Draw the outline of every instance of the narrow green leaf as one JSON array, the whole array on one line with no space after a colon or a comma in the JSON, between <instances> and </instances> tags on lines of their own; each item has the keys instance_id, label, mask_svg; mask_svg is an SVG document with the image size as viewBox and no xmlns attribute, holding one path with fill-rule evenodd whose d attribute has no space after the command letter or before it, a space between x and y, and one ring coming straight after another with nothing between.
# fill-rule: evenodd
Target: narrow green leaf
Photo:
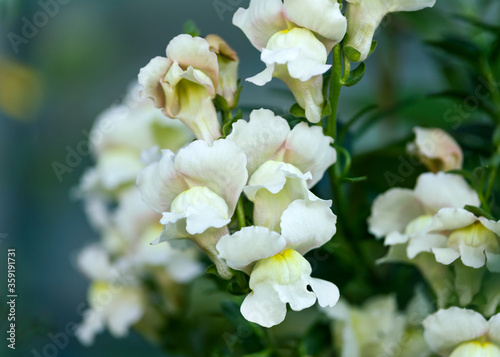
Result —
<instances>
[{"instance_id":1,"label":"narrow green leaf","mask_svg":"<svg viewBox=\"0 0 500 357\"><path fill-rule=\"evenodd\" d=\"M479 207L469 205L465 205L464 208L466 210L474 214L475 216L480 217L484 217L490 220L495 220L495 218L489 213L483 209Z\"/></svg>"}]
</instances>

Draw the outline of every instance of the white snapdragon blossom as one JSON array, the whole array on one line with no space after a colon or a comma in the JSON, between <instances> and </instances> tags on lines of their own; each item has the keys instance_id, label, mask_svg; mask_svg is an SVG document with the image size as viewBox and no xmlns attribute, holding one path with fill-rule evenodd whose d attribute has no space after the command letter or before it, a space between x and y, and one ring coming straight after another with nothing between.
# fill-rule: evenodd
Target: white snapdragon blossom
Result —
<instances>
[{"instance_id":1,"label":"white snapdragon blossom","mask_svg":"<svg viewBox=\"0 0 500 357\"><path fill-rule=\"evenodd\" d=\"M496 314L487 321L482 315L472 310L451 307L445 310L440 310L432 315L428 316L423 323L425 330L424 335L427 342L433 351L444 357L462 357L477 356L500 357L500 314Z\"/></svg>"},{"instance_id":2,"label":"white snapdragon blossom","mask_svg":"<svg viewBox=\"0 0 500 357\"><path fill-rule=\"evenodd\" d=\"M407 254L410 259L414 258L417 254L423 251L431 251L427 246L432 239L442 240L438 233L427 236L429 227L435 214L444 208L461 209L466 205L478 206L480 202L477 193L471 189L464 179L458 175L441 173L426 173L419 176L415 190L394 188L377 197L373 203L371 215L368 220L369 232L380 238L385 237L385 245L407 244Z\"/></svg>"},{"instance_id":3,"label":"white snapdragon blossom","mask_svg":"<svg viewBox=\"0 0 500 357\"><path fill-rule=\"evenodd\" d=\"M96 160L96 166L87 172L83 179L79 189L85 193L104 193L108 195L118 190L123 186L135 182L136 175L143 167L140 158L142 150L156 146L176 151L187 142L192 140L193 136L189 129L182 123L165 117L153 104L149 99L140 98L139 93L142 87L135 83L130 89L123 103L113 106L102 113L97 119L89 135L89 142L92 153Z\"/></svg>"},{"instance_id":4,"label":"white snapdragon blossom","mask_svg":"<svg viewBox=\"0 0 500 357\"><path fill-rule=\"evenodd\" d=\"M489 270L496 273L500 272L500 221L497 222L483 217L477 217L472 213L463 209L457 208L442 208L434 217L427 228L427 232L436 236L431 240L427 234L422 237L422 242L425 247L425 251L431 250L438 262L447 265L460 258L464 265L473 268L480 268L486 265Z\"/></svg>"},{"instance_id":5,"label":"white snapdragon blossom","mask_svg":"<svg viewBox=\"0 0 500 357\"><path fill-rule=\"evenodd\" d=\"M144 95L153 99L157 108L162 108L165 115L171 118L177 118L184 122L193 132L197 138L212 142L220 136L220 126L217 116L216 110L212 101L218 92L219 74L219 68L217 54L211 51L209 43L203 38L182 34L171 40L166 49L167 57L155 57L141 70L138 77L140 82L144 87Z\"/></svg>"},{"instance_id":6,"label":"white snapdragon blossom","mask_svg":"<svg viewBox=\"0 0 500 357\"><path fill-rule=\"evenodd\" d=\"M247 168L250 176L263 164L269 160L284 162L294 166L303 172L310 172L312 177L308 184L309 188L313 186L323 177L325 172L337 159L336 150L332 147L333 139L324 135L321 126L309 126L305 123L299 123L291 130L287 121L281 117L266 109L260 109L251 111L249 122L241 119L234 123L231 134L227 136L228 140L234 141L244 152L247 158Z\"/></svg>"},{"instance_id":7,"label":"white snapdragon blossom","mask_svg":"<svg viewBox=\"0 0 500 357\"><path fill-rule=\"evenodd\" d=\"M198 254L192 248L176 249L169 244L153 245L149 243L161 235L163 227L159 222L161 216L144 203L139 192L135 186L120 195L117 208L113 214L112 219L113 225L106 229L103 238L103 244L109 252L113 253L120 258L120 264L130 270L140 274L145 270L152 267L163 267L168 276L176 282L182 283L190 281L204 271L203 266L198 260Z\"/></svg>"},{"instance_id":8,"label":"white snapdragon blossom","mask_svg":"<svg viewBox=\"0 0 500 357\"><path fill-rule=\"evenodd\" d=\"M161 221L165 226L165 230L155 242L178 238L190 238L203 249L216 264L221 276L228 278L232 275L218 258L215 249L215 245L222 236L228 233L227 225L230 221L236 207L237 202L247 181L246 159L245 154L231 141L223 139L214 142L211 147L206 141L196 141L179 151L177 155L168 150L162 151L162 157L160 161L150 164L138 175L137 184L145 202L156 211L163 214Z\"/></svg>"},{"instance_id":9,"label":"white snapdragon blossom","mask_svg":"<svg viewBox=\"0 0 500 357\"><path fill-rule=\"evenodd\" d=\"M320 306L334 306L338 300L339 294L338 288L332 283L311 277L311 266L303 256L307 251L319 247L328 241L335 233L336 217L324 202L308 202L304 200L297 200L288 206L281 218L280 233L258 226L245 227L232 235L227 235L221 238L216 247L220 258L225 260L231 268L242 271L250 275L250 280L249 284L252 291L245 299L241 307L241 313L248 320L269 328L282 322L286 315L286 303L294 310L299 311L311 306L318 300Z\"/></svg>"},{"instance_id":10,"label":"white snapdragon blossom","mask_svg":"<svg viewBox=\"0 0 500 357\"><path fill-rule=\"evenodd\" d=\"M436 253L435 248L449 247L455 249L460 246L457 239L448 239L444 231L437 226L441 222L440 217L450 218L449 212L458 212L457 216L444 223L460 224L455 228L460 228L463 211L467 217L469 213L462 208L466 205L478 206L480 202L477 194L460 175L440 173L435 174L431 173L422 174L418 179L414 190L397 188L391 189L375 199L368 222L370 232L379 238L385 237L384 243L391 247L388 254L382 261L404 261L416 264L437 293L439 306L443 305L449 297L449 284L453 284L453 278L448 268L437 261L445 261L437 257L442 253ZM466 272L457 265L455 284L462 304L468 303L475 291L480 287L462 283L462 279L469 279ZM460 286L466 286L472 289L467 291L460 291ZM472 243L475 239L468 239Z\"/></svg>"},{"instance_id":11,"label":"white snapdragon blossom","mask_svg":"<svg viewBox=\"0 0 500 357\"><path fill-rule=\"evenodd\" d=\"M311 174L308 172L304 174L297 168L290 164L269 160L259 167L250 178L244 191L249 200L254 203L254 212L253 216L254 224L268 227L269 229L278 231L282 214L293 201L300 200L305 200L308 202L321 201L330 206L332 201L323 201L316 196L308 189L307 180L311 180Z\"/></svg>"},{"instance_id":12,"label":"white snapdragon blossom","mask_svg":"<svg viewBox=\"0 0 500 357\"><path fill-rule=\"evenodd\" d=\"M98 246L90 246L81 252L77 262L79 267L85 275L93 281L89 291L88 297L90 308L84 312L83 322L78 327L75 333L80 342L86 345L91 345L96 334L101 332L107 326L112 334L116 337L123 337L127 335L129 328L140 320L145 312L145 298L142 291L133 277L122 273L118 266L111 264L108 254Z\"/></svg>"},{"instance_id":13,"label":"white snapdragon blossom","mask_svg":"<svg viewBox=\"0 0 500 357\"><path fill-rule=\"evenodd\" d=\"M299 0L287 0L283 3L279 0L252 0L248 9L239 8L233 18L233 24L242 29L253 45L262 53L261 58L267 67L264 71L248 80L258 85L263 85L268 82L274 77L280 78L289 86L298 103L305 111L307 119L316 124L321 119L324 100L322 93L322 76L331 66L326 64L328 53L334 45L342 40L346 30L346 20L340 11L340 6L336 1L328 0L317 0L306 2Z\"/></svg>"},{"instance_id":14,"label":"white snapdragon blossom","mask_svg":"<svg viewBox=\"0 0 500 357\"><path fill-rule=\"evenodd\" d=\"M429 355L429 349L423 337L423 331L418 326L431 309L430 304L421 296L416 296L409 305L406 313L398 311L397 302L394 295L388 296L377 296L367 301L360 307L351 306L345 301L341 299L335 307L323 309L332 320L335 345L341 353L340 357L377 357L381 356L394 357L419 357Z\"/></svg>"},{"instance_id":15,"label":"white snapdragon blossom","mask_svg":"<svg viewBox=\"0 0 500 357\"><path fill-rule=\"evenodd\" d=\"M227 139L235 142L245 153L248 161L247 166L250 178L244 191L247 196L254 204L254 223L261 226L265 226L273 230L279 230L280 217L289 204L298 199L306 199L312 201L319 200L308 190L321 179L328 167L336 161L336 151L331 145L332 139L324 135L319 126L310 127L305 123L300 123L291 130L286 120L276 115L270 110L261 109L252 111L249 121L240 120L233 124L233 129Z\"/></svg>"},{"instance_id":16,"label":"white snapdragon blossom","mask_svg":"<svg viewBox=\"0 0 500 357\"><path fill-rule=\"evenodd\" d=\"M446 171L458 169L462 169L463 155L461 148L451 136L441 129L437 128L425 128L415 127L414 130L416 137L414 142L409 144L407 148L409 153L417 156L422 163L432 172Z\"/></svg>"},{"instance_id":17,"label":"white snapdragon blossom","mask_svg":"<svg viewBox=\"0 0 500 357\"><path fill-rule=\"evenodd\" d=\"M349 59L354 62L363 61L368 57L375 31L386 14L394 12L407 11L415 11L434 6L436 0L348 0L348 5L346 15L348 24L344 52Z\"/></svg>"}]
</instances>

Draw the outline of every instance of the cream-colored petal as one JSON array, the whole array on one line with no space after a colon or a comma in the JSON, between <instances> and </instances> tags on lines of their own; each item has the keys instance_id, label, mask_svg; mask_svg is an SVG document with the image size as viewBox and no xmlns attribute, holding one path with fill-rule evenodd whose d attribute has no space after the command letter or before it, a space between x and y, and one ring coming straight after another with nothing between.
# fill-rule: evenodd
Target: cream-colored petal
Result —
<instances>
[{"instance_id":1,"label":"cream-colored petal","mask_svg":"<svg viewBox=\"0 0 500 357\"><path fill-rule=\"evenodd\" d=\"M333 139L323 134L322 128L318 126L309 126L305 123L298 123L290 133L287 138L284 147L285 150L283 160L284 161L293 165L303 172L311 172L312 178L308 183L308 187L313 187L323 176L325 172L337 159L337 155L335 149L331 146Z\"/></svg>"},{"instance_id":2,"label":"cream-colored petal","mask_svg":"<svg viewBox=\"0 0 500 357\"><path fill-rule=\"evenodd\" d=\"M327 307L331 307L335 306L339 299L340 293L338 287L334 284L328 281L320 279L314 278L310 278L309 283L314 293L316 294L319 305L324 308Z\"/></svg>"},{"instance_id":3,"label":"cream-colored petal","mask_svg":"<svg viewBox=\"0 0 500 357\"><path fill-rule=\"evenodd\" d=\"M477 217L472 213L463 209L449 208L441 208L434 217L431 224L428 229L429 232L438 232L442 231L453 230L465 227L477 221Z\"/></svg>"},{"instance_id":4,"label":"cream-colored petal","mask_svg":"<svg viewBox=\"0 0 500 357\"><path fill-rule=\"evenodd\" d=\"M331 239L336 231L336 222L337 218L330 209L329 205L322 201L308 202L305 200L296 200L290 204L281 217L281 235L287 240L287 247L295 250L302 254L304 254L310 250L321 246Z\"/></svg>"},{"instance_id":5,"label":"cream-colored petal","mask_svg":"<svg viewBox=\"0 0 500 357\"><path fill-rule=\"evenodd\" d=\"M281 0L251 0L250 5L248 9L239 8L235 13L233 17L233 24L241 29L249 39L253 46L257 48L259 51L266 46L270 38L277 32L287 29L287 24L282 12L283 12L283 5Z\"/></svg>"},{"instance_id":6,"label":"cream-colored petal","mask_svg":"<svg viewBox=\"0 0 500 357\"><path fill-rule=\"evenodd\" d=\"M211 80L215 88L215 92L217 91L218 75L218 66L217 55L211 51L209 44L205 39L185 34L181 34L173 38L168 45L166 51L167 57L173 61L177 62L182 69L185 70L190 66L205 73Z\"/></svg>"},{"instance_id":7,"label":"cream-colored petal","mask_svg":"<svg viewBox=\"0 0 500 357\"><path fill-rule=\"evenodd\" d=\"M286 240L279 234L264 227L254 226L249 227L244 227L239 231L233 234L222 237L215 247L219 253L219 258L225 259L229 267L237 270L241 270L250 273L249 266L254 262L258 260L270 257L278 253L284 249L286 245Z\"/></svg>"},{"instance_id":8,"label":"cream-colored petal","mask_svg":"<svg viewBox=\"0 0 500 357\"><path fill-rule=\"evenodd\" d=\"M424 205L428 213L436 213L442 208L446 207L455 208L462 208L466 205L479 206L480 202L478 195L468 184L463 177L458 175L440 172L436 174L430 173L425 173L419 176L414 192L416 196Z\"/></svg>"},{"instance_id":9,"label":"cream-colored petal","mask_svg":"<svg viewBox=\"0 0 500 357\"><path fill-rule=\"evenodd\" d=\"M341 41L345 34L347 26L346 18L342 14L340 10L340 6L338 2L331 0L314 0L306 2L299 0L284 0L284 12L287 19L300 26L308 29L330 40L335 44Z\"/></svg>"},{"instance_id":10,"label":"cream-colored petal","mask_svg":"<svg viewBox=\"0 0 500 357\"><path fill-rule=\"evenodd\" d=\"M389 0L387 5L390 12L407 11L417 11L423 9L427 7L433 7L436 1L437 0Z\"/></svg>"},{"instance_id":11,"label":"cream-colored petal","mask_svg":"<svg viewBox=\"0 0 500 357\"><path fill-rule=\"evenodd\" d=\"M432 252L434 253L437 263L438 262L445 265L448 265L460 257L460 252L455 248L432 248Z\"/></svg>"},{"instance_id":12,"label":"cream-colored petal","mask_svg":"<svg viewBox=\"0 0 500 357\"><path fill-rule=\"evenodd\" d=\"M137 186L145 202L154 210L159 213L170 211L170 206L172 202L178 194L188 189L189 187L184 180L180 177L176 171L174 163L175 154L168 150L162 150L162 159L158 162L153 163L149 165L140 172L137 177Z\"/></svg>"},{"instance_id":13,"label":"cream-colored petal","mask_svg":"<svg viewBox=\"0 0 500 357\"><path fill-rule=\"evenodd\" d=\"M465 309L461 309L457 307L452 307L445 310L440 310L434 314L429 316L422 322L425 330L424 335L427 342L433 351L443 354L449 353L460 343L475 339L480 337L487 333L488 329L488 324L484 317L474 311Z\"/></svg>"},{"instance_id":14,"label":"cream-colored petal","mask_svg":"<svg viewBox=\"0 0 500 357\"><path fill-rule=\"evenodd\" d=\"M446 247L446 243L447 237L439 234L418 234L410 239L407 250L408 258L412 259L420 253L425 252L431 252L435 248L441 248Z\"/></svg>"},{"instance_id":15,"label":"cream-colored petal","mask_svg":"<svg viewBox=\"0 0 500 357\"><path fill-rule=\"evenodd\" d=\"M279 116L275 116L272 111L265 109L253 110L250 114L250 119L248 122L242 119L233 124L233 128L231 134L227 136L227 139L235 142L238 147L243 150L247 158L247 168L250 176L265 162L271 159L280 160L274 157L278 154L290 132L290 128L286 120Z\"/></svg>"},{"instance_id":16,"label":"cream-colored petal","mask_svg":"<svg viewBox=\"0 0 500 357\"><path fill-rule=\"evenodd\" d=\"M172 212L164 213L161 223L165 225L171 223L176 223L181 217L186 219L186 230L190 235L201 234L211 227L216 228L220 228L226 225L230 222L230 216L228 211L228 207L224 199L219 196L208 188L201 186L195 186L185 191L176 197L172 203L171 208Z\"/></svg>"},{"instance_id":17,"label":"cream-colored petal","mask_svg":"<svg viewBox=\"0 0 500 357\"><path fill-rule=\"evenodd\" d=\"M408 224L414 219L424 214L423 208L412 190L407 189L393 188L383 194L378 196L373 203L371 215L368 219L369 231L378 238L383 237L394 231L403 232Z\"/></svg>"},{"instance_id":18,"label":"cream-colored petal","mask_svg":"<svg viewBox=\"0 0 500 357\"><path fill-rule=\"evenodd\" d=\"M284 303L279 299L278 294L270 284L262 284L259 288L253 291L246 297L241 306L240 310L243 316L247 320L258 324L265 327L271 327L280 323L285 319L286 313L286 303Z\"/></svg>"},{"instance_id":19,"label":"cream-colored petal","mask_svg":"<svg viewBox=\"0 0 500 357\"><path fill-rule=\"evenodd\" d=\"M206 187L224 199L229 209L229 218L233 214L240 195L247 181L248 176L246 168L246 157L242 150L238 148L234 142L224 139L214 141L213 146L209 146L207 142L199 140L192 143L186 147L180 150L175 159L175 166L178 172L190 187L198 186L202 186Z\"/></svg>"},{"instance_id":20,"label":"cream-colored petal","mask_svg":"<svg viewBox=\"0 0 500 357\"><path fill-rule=\"evenodd\" d=\"M485 253L485 249L483 246L475 247L463 243L459 245L459 249L462 261L464 265L477 269L485 265L486 260Z\"/></svg>"},{"instance_id":21,"label":"cream-colored petal","mask_svg":"<svg viewBox=\"0 0 500 357\"><path fill-rule=\"evenodd\" d=\"M497 313L497 314L491 317L488 322L489 326L488 335L491 340L498 345L500 345L500 313Z\"/></svg>"},{"instance_id":22,"label":"cream-colored petal","mask_svg":"<svg viewBox=\"0 0 500 357\"><path fill-rule=\"evenodd\" d=\"M113 294L113 299L111 303L105 307L110 333L115 337L123 337L127 335L130 327L141 319L144 313L144 303L140 292L137 288L129 287L124 287L118 292Z\"/></svg>"},{"instance_id":23,"label":"cream-colored petal","mask_svg":"<svg viewBox=\"0 0 500 357\"><path fill-rule=\"evenodd\" d=\"M144 87L142 94L144 96L152 99L157 108L164 108L166 102L164 93L160 83L168 72L173 62L168 58L156 56L147 65L140 70L138 77L138 81Z\"/></svg>"}]
</instances>

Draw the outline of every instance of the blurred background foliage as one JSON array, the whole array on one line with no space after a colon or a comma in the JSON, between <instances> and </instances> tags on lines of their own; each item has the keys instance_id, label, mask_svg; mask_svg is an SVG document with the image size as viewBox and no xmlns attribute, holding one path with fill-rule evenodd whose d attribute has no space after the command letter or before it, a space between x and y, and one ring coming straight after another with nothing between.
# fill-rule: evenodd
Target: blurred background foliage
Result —
<instances>
[{"instance_id":1,"label":"blurred background foliage","mask_svg":"<svg viewBox=\"0 0 500 357\"><path fill-rule=\"evenodd\" d=\"M75 267L74 258L79 249L98 239L85 218L82 207L70 194L87 166L92 165L92 159L87 152L68 159L68 154L83 145L95 117L111 104L119 102L140 68L156 55L163 55L168 41L182 31L184 22L192 19L204 34L220 34L240 54L240 77L247 78L265 67L259 60L259 53L231 23L232 14L239 6L247 7L249 1L171 0L118 1L76 0L52 1L0 0L0 233L8 236L0 241L0 276L5 276L6 247L16 248L18 301L17 350L19 356L30 356L51 341L47 334L63 331L67 323L81 320L79 306L85 302L88 283ZM390 14L377 31L378 48L366 62L366 74L360 84L343 90L340 102L341 142L352 154L351 176L367 176L366 181L344 184L347 206L340 214L345 222L334 239L318 252L309 254L315 276L333 281L340 287L342 295L354 302L361 302L372 294L396 291L403 306L412 293L403 282L421 280L415 269L402 266L374 266L374 261L385 253L385 248L366 232L366 222L373 197L394 185L412 187L424 167L413 162L404 149L412 136L411 130L414 125L440 127L450 131L464 149L467 170L483 164L492 151L491 140L495 127L487 117L499 112L490 99L474 101L476 88L484 82L486 62L492 66L488 70L499 78L500 34L499 28L500 2L493 0L438 0L434 8L412 13ZM314 326L309 325L317 312L289 314L291 323L273 328L271 336L245 322L226 293L212 294L201 318L174 322L194 331L192 336L170 336L170 344L191 344L195 353L205 346L217 345L219 350L215 355L228 355L228 351L259 351L261 339L281 338L284 346L317 355L317 347L329 342L327 323L321 320ZM70 357L119 354L124 357L137 355L160 356L161 351L132 333L130 338L118 341L106 334L98 337L94 347L83 348L73 337L57 355ZM285 116L294 100L280 81L274 80L264 88L245 83L240 103L246 114L253 108L267 107ZM213 280L206 278L193 287L194 298L205 304L207 291L215 291ZM302 340L289 338L306 331L290 331L293 321L310 332ZM53 167L56 162L70 167L59 179ZM323 198L328 196L328 184L322 181L317 188ZM357 262L344 258L352 255L351 248L359 258ZM50 2L58 5L48 12L43 5ZM6 348L2 343L0 355L5 355ZM497 220L500 212L493 210Z\"/></svg>"}]
</instances>

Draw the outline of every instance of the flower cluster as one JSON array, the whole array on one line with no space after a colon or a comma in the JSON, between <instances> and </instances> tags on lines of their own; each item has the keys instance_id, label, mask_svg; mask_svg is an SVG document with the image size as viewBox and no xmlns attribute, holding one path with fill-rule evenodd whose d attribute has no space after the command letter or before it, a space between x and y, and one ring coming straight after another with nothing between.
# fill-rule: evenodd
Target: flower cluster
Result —
<instances>
[{"instance_id":1,"label":"flower cluster","mask_svg":"<svg viewBox=\"0 0 500 357\"><path fill-rule=\"evenodd\" d=\"M83 315L84 319L76 333L82 343L91 344L96 334L108 326L111 333L117 337L125 336L129 328L155 312L148 303L148 296L138 276L147 275L156 281L163 291L173 291L172 286L190 281L202 272L202 265L198 261L197 252L191 248L182 251L169 245L155 247L148 244L163 231L159 221L159 215L144 204L135 185L136 175L146 166L142 161L152 160L160 148L177 150L193 137L190 131L183 125L167 118L147 100L139 99L139 86L135 84L122 104L110 108L100 116L90 134L96 165L84 174L78 191L83 200L90 221L101 236L101 240L86 248L78 255L77 266L92 282L88 294L89 308ZM177 296L166 294L168 300L175 301Z\"/></svg>"},{"instance_id":2,"label":"flower cluster","mask_svg":"<svg viewBox=\"0 0 500 357\"><path fill-rule=\"evenodd\" d=\"M83 176L79 191L91 221L101 236L101 241L85 249L78 258L78 266L91 280L88 309L76 335L87 345L106 325L114 336L124 336L131 326L150 338L160 342L169 318L184 301L182 284L188 283L201 273L202 259L214 263L206 269L240 307L237 318L263 339L260 326L269 328L285 321L288 309L302 311L317 303L324 318L311 329L324 328L333 336L332 347L343 357L389 356L394 357L440 356L500 355L500 223L489 208L496 172L490 173L486 190L477 187L486 180L477 171L467 176L462 149L450 135L438 128L414 127L415 141L407 146L408 154L417 157L429 171L418 175L414 189L394 187L374 199L369 217L344 194L357 196L356 187L345 189L348 184L364 181L367 177L350 177L352 160L343 135L366 111L351 119L337 137L337 107L341 87L357 84L364 72L364 63L351 72L351 62L364 61L374 49L373 36L386 13L417 10L433 6L436 0L347 0L346 12L337 0L251 0L248 8L235 11L233 21L260 53L265 70L247 80L261 87L276 77L286 84L297 102L287 114L262 108L244 111L239 106L238 54L221 37L184 34L174 37L166 47L166 55L153 58L138 74L138 84L123 104L109 109L99 118L91 135L101 138L93 143L96 165ZM412 270L427 288L419 288L412 299L405 291L403 296L387 295L386 285L370 290L369 284L378 285L383 274L370 263L377 259L379 263L405 263L413 266ZM352 270L353 281L316 267L312 254L329 249L343 271ZM318 187L328 171L331 187ZM308 337L298 345L309 353ZM385 256L375 256L383 246L389 247ZM343 296L335 283L318 277L330 277L341 287ZM437 308L431 303L431 296L437 299ZM331 52L334 63L327 64ZM271 347L262 354L271 355Z\"/></svg>"}]
</instances>

